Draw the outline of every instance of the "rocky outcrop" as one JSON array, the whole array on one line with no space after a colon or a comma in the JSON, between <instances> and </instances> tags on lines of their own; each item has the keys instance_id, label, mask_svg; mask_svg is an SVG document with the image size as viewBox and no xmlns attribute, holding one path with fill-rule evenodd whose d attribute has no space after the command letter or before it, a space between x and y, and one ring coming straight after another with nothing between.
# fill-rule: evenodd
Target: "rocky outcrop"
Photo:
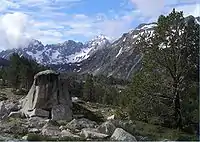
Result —
<instances>
[{"instance_id":1,"label":"rocky outcrop","mask_svg":"<svg viewBox=\"0 0 200 142\"><path fill-rule=\"evenodd\" d=\"M48 70L40 72L34 76L34 81L32 86L27 96L23 99L22 103L22 107L21 111L27 116L25 117L34 117L32 116L46 117L50 119L57 120L71 120L72 118L72 109L71 111L72 103L67 89L65 86L63 81L59 78L59 74L51 70Z\"/></svg>"}]
</instances>

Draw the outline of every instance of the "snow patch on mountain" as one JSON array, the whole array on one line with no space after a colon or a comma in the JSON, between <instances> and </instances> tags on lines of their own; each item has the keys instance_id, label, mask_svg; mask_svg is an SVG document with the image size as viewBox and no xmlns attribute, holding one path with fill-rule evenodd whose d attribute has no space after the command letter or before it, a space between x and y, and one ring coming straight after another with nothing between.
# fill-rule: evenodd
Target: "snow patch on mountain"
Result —
<instances>
[{"instance_id":1,"label":"snow patch on mountain","mask_svg":"<svg viewBox=\"0 0 200 142\"><path fill-rule=\"evenodd\" d=\"M117 55L116 54L116 58L122 53L123 47L121 47Z\"/></svg>"},{"instance_id":2,"label":"snow patch on mountain","mask_svg":"<svg viewBox=\"0 0 200 142\"><path fill-rule=\"evenodd\" d=\"M44 46L40 41L36 40L30 40L29 44L25 47L16 49L13 49L8 51L4 51L0 53L0 56L3 57L9 58L8 54L9 55L12 55L14 52L26 57L28 56L35 60L39 63L44 64L58 64L71 63L75 63L80 62L86 59L90 56L97 50L102 49L100 48L106 47L107 44L110 44L108 39L104 35L101 35L97 36L93 39L92 40L85 43L84 44L80 42L76 42L72 40L64 41L66 42L56 44L48 45Z\"/></svg>"}]
</instances>

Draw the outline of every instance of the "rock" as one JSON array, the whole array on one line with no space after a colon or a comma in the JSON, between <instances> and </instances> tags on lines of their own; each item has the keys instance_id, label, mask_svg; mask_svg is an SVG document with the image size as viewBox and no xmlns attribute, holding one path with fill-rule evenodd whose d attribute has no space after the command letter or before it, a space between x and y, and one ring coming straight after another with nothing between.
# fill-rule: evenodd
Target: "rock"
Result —
<instances>
[{"instance_id":1,"label":"rock","mask_svg":"<svg viewBox=\"0 0 200 142\"><path fill-rule=\"evenodd\" d=\"M77 138L80 138L80 136L72 134L70 131L66 130L62 130L61 135L63 137Z\"/></svg>"},{"instance_id":2,"label":"rock","mask_svg":"<svg viewBox=\"0 0 200 142\"><path fill-rule=\"evenodd\" d=\"M116 128L114 132L111 137L111 140L122 141L137 141L135 137L121 128Z\"/></svg>"},{"instance_id":3,"label":"rock","mask_svg":"<svg viewBox=\"0 0 200 142\"><path fill-rule=\"evenodd\" d=\"M78 102L79 101L78 97L72 97L72 102Z\"/></svg>"},{"instance_id":4,"label":"rock","mask_svg":"<svg viewBox=\"0 0 200 142\"><path fill-rule=\"evenodd\" d=\"M110 136L108 135L97 132L97 130L95 129L82 129L80 134L86 138L87 140L88 138L91 139L89 138L94 139L99 139L97 140L102 139L100 140L108 138Z\"/></svg>"},{"instance_id":5,"label":"rock","mask_svg":"<svg viewBox=\"0 0 200 142\"><path fill-rule=\"evenodd\" d=\"M130 120L123 120L125 121L121 120L111 120L111 121L115 126L115 127L124 129L126 131L132 134L134 134L136 127L136 125Z\"/></svg>"},{"instance_id":6,"label":"rock","mask_svg":"<svg viewBox=\"0 0 200 142\"><path fill-rule=\"evenodd\" d=\"M148 137L138 136L136 136L136 139L139 141L150 141Z\"/></svg>"},{"instance_id":7,"label":"rock","mask_svg":"<svg viewBox=\"0 0 200 142\"><path fill-rule=\"evenodd\" d=\"M79 119L74 119L66 125L67 128L71 129L75 129L90 128L95 128L97 125L97 123L93 121L83 118Z\"/></svg>"},{"instance_id":8,"label":"rock","mask_svg":"<svg viewBox=\"0 0 200 142\"><path fill-rule=\"evenodd\" d=\"M15 103L8 101L1 101L0 104L0 119L7 118L11 111L17 111L21 108L18 107L20 107L19 104L20 103Z\"/></svg>"},{"instance_id":9,"label":"rock","mask_svg":"<svg viewBox=\"0 0 200 142\"><path fill-rule=\"evenodd\" d=\"M39 116L43 113L37 113L33 112L36 111L40 110L40 112L44 112L42 110L46 111L44 116L48 118L52 118L54 120L71 120L72 118L72 112L71 110L72 106L72 102L69 95L68 90L65 85L66 82L59 78L59 74L51 70L48 70L40 72L34 76L34 81L32 86L27 95L23 100L22 107L22 111L26 116L27 117ZM47 112L51 112L51 115L47 115ZM61 110L62 114L57 115Z\"/></svg>"},{"instance_id":10,"label":"rock","mask_svg":"<svg viewBox=\"0 0 200 142\"><path fill-rule=\"evenodd\" d=\"M42 128L41 134L47 136L57 136L61 135L61 131L60 131L58 126L55 126L49 123L45 124Z\"/></svg>"},{"instance_id":11,"label":"rock","mask_svg":"<svg viewBox=\"0 0 200 142\"><path fill-rule=\"evenodd\" d=\"M40 133L41 131L41 130L36 128L32 128L27 131L30 133Z\"/></svg>"},{"instance_id":12,"label":"rock","mask_svg":"<svg viewBox=\"0 0 200 142\"><path fill-rule=\"evenodd\" d=\"M115 115L111 115L113 116L107 117L107 120L111 120L115 118Z\"/></svg>"},{"instance_id":13,"label":"rock","mask_svg":"<svg viewBox=\"0 0 200 142\"><path fill-rule=\"evenodd\" d=\"M24 136L23 135L22 140L28 140L28 136L26 136L28 135Z\"/></svg>"},{"instance_id":14,"label":"rock","mask_svg":"<svg viewBox=\"0 0 200 142\"><path fill-rule=\"evenodd\" d=\"M24 115L21 111L17 111L15 112L11 112L8 116L8 117L17 118L23 118L24 116Z\"/></svg>"},{"instance_id":15,"label":"rock","mask_svg":"<svg viewBox=\"0 0 200 142\"><path fill-rule=\"evenodd\" d=\"M68 109L71 109L67 106L66 108L66 105L61 104L59 105L53 106L51 114L52 114L52 120L60 120L64 119L67 120L67 121L72 119L72 114L71 110Z\"/></svg>"},{"instance_id":16,"label":"rock","mask_svg":"<svg viewBox=\"0 0 200 142\"><path fill-rule=\"evenodd\" d=\"M28 133L28 128L25 127L20 124L14 124L10 126L9 126L3 130L4 133L13 134L21 135L24 134Z\"/></svg>"},{"instance_id":17,"label":"rock","mask_svg":"<svg viewBox=\"0 0 200 142\"><path fill-rule=\"evenodd\" d=\"M112 122L108 121L106 122L105 122L97 128L98 131L104 134L106 134L110 136L112 135L116 128Z\"/></svg>"},{"instance_id":18,"label":"rock","mask_svg":"<svg viewBox=\"0 0 200 142\"><path fill-rule=\"evenodd\" d=\"M5 106L7 110L7 111L11 112L12 111L16 111L20 110L21 105L20 107L19 102L14 103L14 102L7 101L5 104Z\"/></svg>"},{"instance_id":19,"label":"rock","mask_svg":"<svg viewBox=\"0 0 200 142\"><path fill-rule=\"evenodd\" d=\"M46 120L46 119L38 117L33 117L28 119L28 124L29 128L41 128L47 123Z\"/></svg>"},{"instance_id":20,"label":"rock","mask_svg":"<svg viewBox=\"0 0 200 142\"><path fill-rule=\"evenodd\" d=\"M38 108L34 109L33 111L27 113L29 117L34 117L36 116L40 117L44 117L48 118L50 114L49 111L46 111L42 109L36 109Z\"/></svg>"},{"instance_id":21,"label":"rock","mask_svg":"<svg viewBox=\"0 0 200 142\"><path fill-rule=\"evenodd\" d=\"M4 116L5 115L7 110L6 111L5 105L5 101L1 101L0 104L0 118Z\"/></svg>"}]
</instances>

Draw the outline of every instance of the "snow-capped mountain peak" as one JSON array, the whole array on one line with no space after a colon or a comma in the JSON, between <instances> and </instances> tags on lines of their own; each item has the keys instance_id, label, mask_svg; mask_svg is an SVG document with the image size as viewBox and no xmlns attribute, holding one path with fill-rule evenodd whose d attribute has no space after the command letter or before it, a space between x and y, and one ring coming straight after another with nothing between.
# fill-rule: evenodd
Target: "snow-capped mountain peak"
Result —
<instances>
[{"instance_id":1,"label":"snow-capped mountain peak","mask_svg":"<svg viewBox=\"0 0 200 142\"><path fill-rule=\"evenodd\" d=\"M2 57L8 59L10 55L15 52L16 53L20 54L20 56L24 56L26 57L35 59L38 63L45 64L60 64L71 63L80 62L83 60L87 59L91 54L97 50L103 48L101 47L105 47L106 44L110 44L109 43L105 36L101 35L100 36L96 36L95 38L88 42L84 44L80 42L76 42L72 40L68 40L62 43L54 44L48 44L44 46L40 41L34 39L30 40L28 44L21 48L13 49L1 52L0 57Z\"/></svg>"}]
</instances>

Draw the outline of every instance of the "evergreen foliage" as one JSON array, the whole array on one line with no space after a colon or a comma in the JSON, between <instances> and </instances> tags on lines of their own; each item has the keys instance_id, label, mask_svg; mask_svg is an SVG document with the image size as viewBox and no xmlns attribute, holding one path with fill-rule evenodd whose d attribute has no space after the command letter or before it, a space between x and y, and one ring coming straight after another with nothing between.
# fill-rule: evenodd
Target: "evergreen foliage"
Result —
<instances>
[{"instance_id":1,"label":"evergreen foliage","mask_svg":"<svg viewBox=\"0 0 200 142\"><path fill-rule=\"evenodd\" d=\"M187 126L198 125L198 102L197 104L198 96L198 72L199 66L198 62L199 56L199 25L196 23L194 18L187 19L183 17L183 12L178 12L174 9L169 15L165 16L161 15L158 20L153 36L149 37L151 35L147 33L143 34L138 42L138 47L140 47L143 54L143 68L138 74L133 77L133 82L130 86L124 98L128 101L129 99L128 105L129 113L132 118L150 122L158 123L168 127L177 127L181 129L186 129Z\"/></svg>"}]
</instances>

